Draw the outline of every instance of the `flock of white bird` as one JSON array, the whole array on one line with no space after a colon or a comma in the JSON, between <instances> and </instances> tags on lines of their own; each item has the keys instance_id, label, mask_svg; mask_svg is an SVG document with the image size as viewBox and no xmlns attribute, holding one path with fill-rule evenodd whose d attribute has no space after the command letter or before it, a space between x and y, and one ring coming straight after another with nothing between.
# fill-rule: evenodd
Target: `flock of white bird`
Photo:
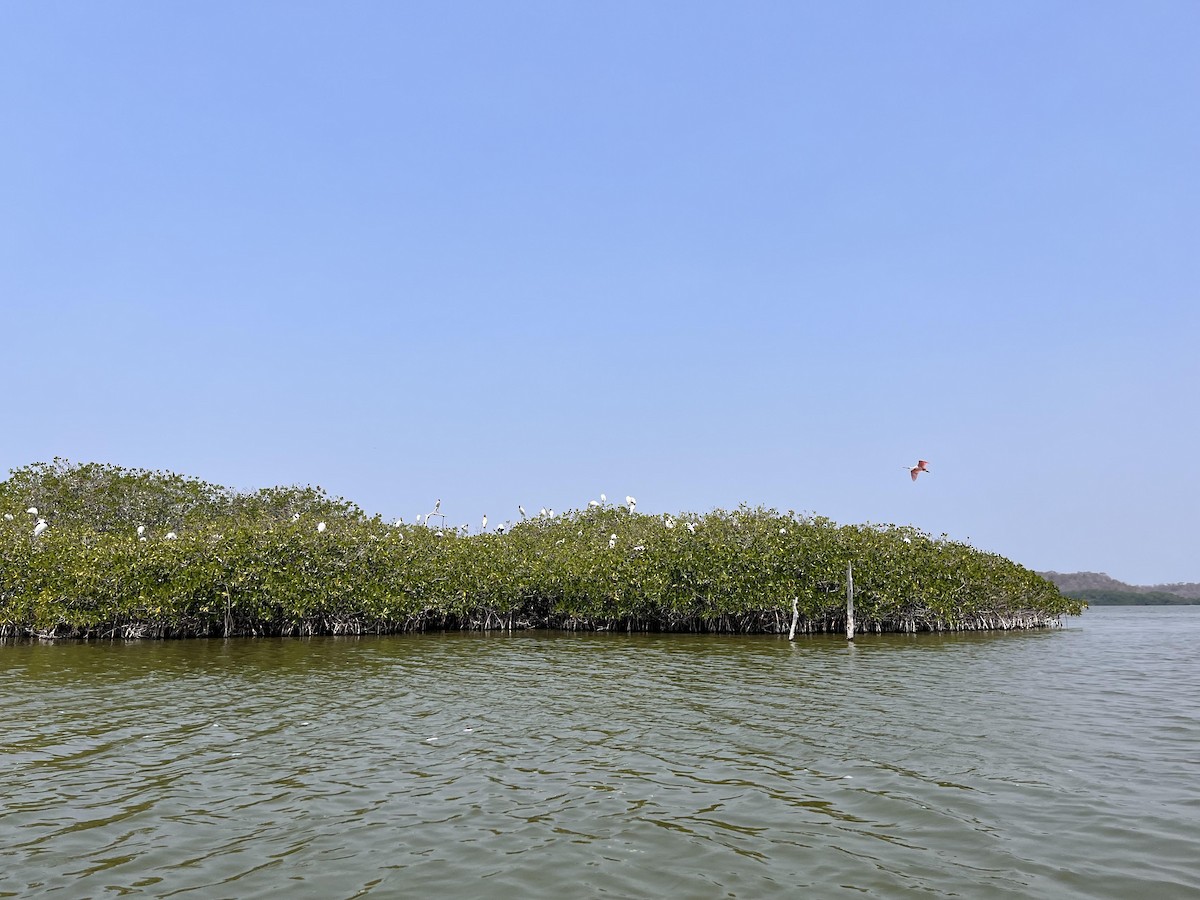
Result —
<instances>
[{"instance_id":1,"label":"flock of white bird","mask_svg":"<svg viewBox=\"0 0 1200 900\"><path fill-rule=\"evenodd\" d=\"M442 499L438 498L431 512L417 515L415 524L429 526L431 518L440 518L439 528L434 532L439 538L445 535L445 516L441 511ZM46 518L40 516L37 506L31 506L25 511L36 520L32 532L36 539L49 528ZM929 472L927 460L920 459L916 465L904 465L913 481L917 480L919 474ZM603 493L588 502L588 507L592 509L607 507L607 496ZM635 513L637 502L634 497L626 495L625 504L630 514ZM537 518L550 519L554 517L554 510L542 506ZM507 521L494 526L495 533L502 534L511 527L511 522ZM139 541L147 541L145 525L138 525L136 531ZM675 528L676 522L669 514L664 517L665 527L670 530ZM488 517L485 513L481 519L480 533L487 533ZM523 505L519 504L517 508L522 521L529 518ZM470 525L464 524L455 529L464 536L469 533ZM316 527L318 534L327 531L327 523L321 520ZM694 535L698 522L686 522L687 530ZM610 549L615 548L618 538L617 534L612 534L609 541ZM178 537L174 531L166 532L165 539L173 540ZM392 524L396 528L404 524L403 518L397 518ZM12 513L4 513L4 519L10 521L15 520ZM300 521L300 513L292 515L292 522ZM786 530L781 528L780 533L785 534Z\"/></svg>"},{"instance_id":2,"label":"flock of white bird","mask_svg":"<svg viewBox=\"0 0 1200 900\"><path fill-rule=\"evenodd\" d=\"M431 512L416 515L414 525L430 527L432 519L441 519L437 524L436 536L443 537L446 531L445 516L441 511L442 500L438 498ZM607 496L601 492L598 500L594 499L588 502L588 508L601 508L607 506ZM553 519L555 514L552 508L542 507L534 519ZM511 529L513 523L509 520L493 526L495 534L502 534ZM630 514L635 511L637 502L633 496L626 496L625 504ZM466 536L470 531L470 525L465 523L456 528L448 529ZM486 533L488 526L488 516L485 512L481 518L480 533ZM517 509L521 520L527 520L529 516L523 504L518 504ZM397 518L392 523L393 527L399 527L405 524L403 518ZM318 530L323 531L324 523L319 523Z\"/></svg>"},{"instance_id":3,"label":"flock of white bird","mask_svg":"<svg viewBox=\"0 0 1200 900\"><path fill-rule=\"evenodd\" d=\"M34 506L30 506L25 512L35 518L35 522L32 533L35 538L39 536L48 529L48 524L45 518L40 516L38 508ZM8 521L14 521L14 516L10 513L4 513L4 519Z\"/></svg>"}]
</instances>

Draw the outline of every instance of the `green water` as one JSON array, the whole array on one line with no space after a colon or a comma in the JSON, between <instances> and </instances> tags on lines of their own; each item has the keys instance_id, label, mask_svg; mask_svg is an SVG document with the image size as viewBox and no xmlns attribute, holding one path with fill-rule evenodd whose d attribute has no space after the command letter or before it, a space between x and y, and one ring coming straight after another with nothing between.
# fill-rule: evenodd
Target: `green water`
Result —
<instances>
[{"instance_id":1,"label":"green water","mask_svg":"<svg viewBox=\"0 0 1200 900\"><path fill-rule=\"evenodd\" d=\"M1200 897L1200 674L1195 663L1200 607L1094 610L1052 631L954 636L811 638L514 633L307 639L0 646L0 897L295 897L893 897Z\"/></svg>"}]
</instances>

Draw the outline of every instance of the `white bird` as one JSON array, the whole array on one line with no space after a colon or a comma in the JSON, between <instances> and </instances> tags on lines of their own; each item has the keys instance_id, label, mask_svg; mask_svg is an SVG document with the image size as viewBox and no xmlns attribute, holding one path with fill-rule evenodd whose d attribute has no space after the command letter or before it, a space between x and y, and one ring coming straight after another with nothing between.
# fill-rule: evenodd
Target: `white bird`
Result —
<instances>
[{"instance_id":1,"label":"white bird","mask_svg":"<svg viewBox=\"0 0 1200 900\"><path fill-rule=\"evenodd\" d=\"M27 513L34 516L38 516L39 512L38 507L32 506L26 510L26 514Z\"/></svg>"},{"instance_id":2,"label":"white bird","mask_svg":"<svg viewBox=\"0 0 1200 900\"><path fill-rule=\"evenodd\" d=\"M48 524L44 518L38 518L37 522L33 530L33 535L35 538L39 536L48 528Z\"/></svg>"},{"instance_id":3,"label":"white bird","mask_svg":"<svg viewBox=\"0 0 1200 900\"><path fill-rule=\"evenodd\" d=\"M672 529L676 526L673 520L668 514L665 518L665 525L667 529Z\"/></svg>"},{"instance_id":4,"label":"white bird","mask_svg":"<svg viewBox=\"0 0 1200 900\"><path fill-rule=\"evenodd\" d=\"M628 509L631 514L635 511L637 500L631 496L626 496L626 502Z\"/></svg>"},{"instance_id":5,"label":"white bird","mask_svg":"<svg viewBox=\"0 0 1200 900\"><path fill-rule=\"evenodd\" d=\"M695 534L696 526L694 522L688 522L687 527L690 533Z\"/></svg>"},{"instance_id":6,"label":"white bird","mask_svg":"<svg viewBox=\"0 0 1200 900\"><path fill-rule=\"evenodd\" d=\"M435 536L440 538L444 536L443 532L440 530L435 532Z\"/></svg>"},{"instance_id":7,"label":"white bird","mask_svg":"<svg viewBox=\"0 0 1200 900\"><path fill-rule=\"evenodd\" d=\"M547 509L547 517L549 518L553 518L554 514L553 510L554 509L551 508Z\"/></svg>"},{"instance_id":8,"label":"white bird","mask_svg":"<svg viewBox=\"0 0 1200 900\"><path fill-rule=\"evenodd\" d=\"M172 531L165 534L165 539L169 540L173 540L177 539L177 534Z\"/></svg>"},{"instance_id":9,"label":"white bird","mask_svg":"<svg viewBox=\"0 0 1200 900\"><path fill-rule=\"evenodd\" d=\"M403 521L402 518L397 518L392 522L392 527L399 527L403 525Z\"/></svg>"},{"instance_id":10,"label":"white bird","mask_svg":"<svg viewBox=\"0 0 1200 900\"><path fill-rule=\"evenodd\" d=\"M609 542L609 549L615 548L617 540L617 536L615 533L611 535Z\"/></svg>"},{"instance_id":11,"label":"white bird","mask_svg":"<svg viewBox=\"0 0 1200 900\"><path fill-rule=\"evenodd\" d=\"M642 545L637 545L633 547L634 552L640 551L644 551L646 546Z\"/></svg>"},{"instance_id":12,"label":"white bird","mask_svg":"<svg viewBox=\"0 0 1200 900\"><path fill-rule=\"evenodd\" d=\"M5 513L4 515L4 519L8 521L13 521L14 517L13 514L9 513Z\"/></svg>"},{"instance_id":13,"label":"white bird","mask_svg":"<svg viewBox=\"0 0 1200 900\"><path fill-rule=\"evenodd\" d=\"M522 519L526 518L526 512L523 505L518 505L518 509L520 516L521 514Z\"/></svg>"},{"instance_id":14,"label":"white bird","mask_svg":"<svg viewBox=\"0 0 1200 900\"><path fill-rule=\"evenodd\" d=\"M589 501L589 507L593 508L597 508L601 506L601 504L599 501L593 499L593 500Z\"/></svg>"},{"instance_id":15,"label":"white bird","mask_svg":"<svg viewBox=\"0 0 1200 900\"><path fill-rule=\"evenodd\" d=\"M297 512L298 513L294 513L291 519L292 522L296 522L300 520L300 514Z\"/></svg>"},{"instance_id":16,"label":"white bird","mask_svg":"<svg viewBox=\"0 0 1200 900\"><path fill-rule=\"evenodd\" d=\"M787 529L783 527L779 528L779 533L782 535L786 535L787 531Z\"/></svg>"},{"instance_id":17,"label":"white bird","mask_svg":"<svg viewBox=\"0 0 1200 900\"><path fill-rule=\"evenodd\" d=\"M431 514L439 514L440 510L441 499L439 498L436 502L433 510Z\"/></svg>"},{"instance_id":18,"label":"white bird","mask_svg":"<svg viewBox=\"0 0 1200 900\"><path fill-rule=\"evenodd\" d=\"M542 517L548 517L548 512L546 508L542 507L539 514Z\"/></svg>"},{"instance_id":19,"label":"white bird","mask_svg":"<svg viewBox=\"0 0 1200 900\"><path fill-rule=\"evenodd\" d=\"M502 523L497 525L495 529L496 533L502 535L506 529L506 524Z\"/></svg>"},{"instance_id":20,"label":"white bird","mask_svg":"<svg viewBox=\"0 0 1200 900\"><path fill-rule=\"evenodd\" d=\"M605 505L607 501L606 499L606 495L603 493L600 494L600 499L601 505Z\"/></svg>"},{"instance_id":21,"label":"white bird","mask_svg":"<svg viewBox=\"0 0 1200 900\"><path fill-rule=\"evenodd\" d=\"M326 522L322 521L317 524L317 533L323 533L327 527Z\"/></svg>"},{"instance_id":22,"label":"white bird","mask_svg":"<svg viewBox=\"0 0 1200 900\"><path fill-rule=\"evenodd\" d=\"M485 513L482 517L481 531L486 531L487 523L487 516Z\"/></svg>"}]
</instances>

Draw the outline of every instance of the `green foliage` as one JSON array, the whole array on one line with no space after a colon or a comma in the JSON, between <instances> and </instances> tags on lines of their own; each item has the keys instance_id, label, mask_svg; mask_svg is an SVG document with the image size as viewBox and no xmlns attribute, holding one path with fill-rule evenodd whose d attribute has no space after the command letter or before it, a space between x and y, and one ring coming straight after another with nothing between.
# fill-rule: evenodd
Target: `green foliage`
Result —
<instances>
[{"instance_id":1,"label":"green foliage","mask_svg":"<svg viewBox=\"0 0 1200 900\"><path fill-rule=\"evenodd\" d=\"M1077 589L1064 592L1069 596L1093 605L1200 605L1200 599L1194 599L1163 591L1129 591L1105 589Z\"/></svg>"},{"instance_id":2,"label":"green foliage","mask_svg":"<svg viewBox=\"0 0 1200 900\"><path fill-rule=\"evenodd\" d=\"M1082 603L1063 597L1051 583L1006 559L904 526L839 526L829 520L748 507L699 515L648 516L609 506L519 522L507 533L467 537L417 526L393 526L313 487L272 488L246 495L179 475L57 460L16 470L0 489L0 546L0 632L8 634L147 636L327 633L455 628L540 627L786 632L796 600L801 632L844 629L846 567L853 563L857 620L863 630L933 630L1041 625L1080 611ZM45 534L32 536L31 504L51 523Z\"/></svg>"}]
</instances>

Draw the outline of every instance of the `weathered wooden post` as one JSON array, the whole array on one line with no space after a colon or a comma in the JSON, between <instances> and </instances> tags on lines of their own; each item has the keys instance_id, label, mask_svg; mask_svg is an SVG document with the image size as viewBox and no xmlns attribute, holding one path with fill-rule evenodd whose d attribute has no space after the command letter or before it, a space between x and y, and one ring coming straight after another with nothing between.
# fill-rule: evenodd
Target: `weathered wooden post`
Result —
<instances>
[{"instance_id":1,"label":"weathered wooden post","mask_svg":"<svg viewBox=\"0 0 1200 900\"><path fill-rule=\"evenodd\" d=\"M847 573L847 585L846 589L847 603L846 630L846 636L848 640L854 640L855 632L854 607L854 590L853 585L852 562L848 562Z\"/></svg>"},{"instance_id":2,"label":"weathered wooden post","mask_svg":"<svg viewBox=\"0 0 1200 900\"><path fill-rule=\"evenodd\" d=\"M794 640L799 615L798 610L798 601L796 597L793 597L792 602L792 616L789 634L789 641Z\"/></svg>"}]
</instances>

